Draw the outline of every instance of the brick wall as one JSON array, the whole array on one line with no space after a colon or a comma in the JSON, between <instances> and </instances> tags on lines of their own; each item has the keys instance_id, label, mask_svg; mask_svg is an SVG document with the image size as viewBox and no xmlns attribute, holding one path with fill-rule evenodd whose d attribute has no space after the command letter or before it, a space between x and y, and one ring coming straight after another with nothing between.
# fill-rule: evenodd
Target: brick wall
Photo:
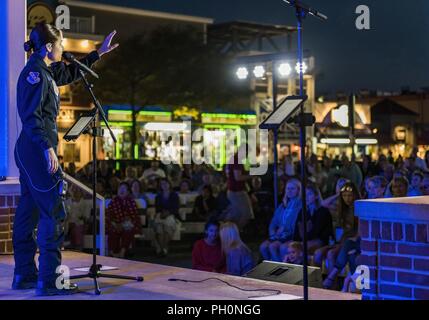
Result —
<instances>
[{"instance_id":1,"label":"brick wall","mask_svg":"<svg viewBox=\"0 0 429 320\"><path fill-rule=\"evenodd\" d=\"M0 195L0 254L13 254L12 237L13 221L15 212L19 199L19 195Z\"/></svg>"},{"instance_id":2,"label":"brick wall","mask_svg":"<svg viewBox=\"0 0 429 320\"><path fill-rule=\"evenodd\" d=\"M362 237L362 254L360 258L359 264L367 265L370 269L371 282L370 283L370 289L363 290L363 299L425 299L429 300L429 223L415 223L388 221L381 221L377 219L360 219L360 233Z\"/></svg>"}]
</instances>

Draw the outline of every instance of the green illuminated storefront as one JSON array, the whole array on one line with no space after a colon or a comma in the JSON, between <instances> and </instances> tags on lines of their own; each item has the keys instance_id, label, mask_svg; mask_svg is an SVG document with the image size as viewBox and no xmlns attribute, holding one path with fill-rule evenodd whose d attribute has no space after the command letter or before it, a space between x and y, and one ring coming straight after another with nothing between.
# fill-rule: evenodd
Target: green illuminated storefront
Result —
<instances>
[{"instance_id":1,"label":"green illuminated storefront","mask_svg":"<svg viewBox=\"0 0 429 320\"><path fill-rule=\"evenodd\" d=\"M132 131L132 110L127 110L123 107L109 107L106 112L113 132L115 133L118 142L115 144L106 131L103 148L107 158L112 159L131 159L132 155L131 135ZM156 155L151 157L146 155L144 151L148 148L145 142L151 139L144 139L146 133L144 129L144 126L149 123L170 123L172 119L172 112L153 109L151 110L143 110L139 112L136 119L137 123L137 131L139 139L134 147L135 149L135 154L137 159L148 159L157 158Z\"/></svg>"},{"instance_id":2,"label":"green illuminated storefront","mask_svg":"<svg viewBox=\"0 0 429 320\"><path fill-rule=\"evenodd\" d=\"M212 150L213 155L217 154L216 168L220 169L226 162L227 153L226 148L240 144L241 138L240 129L254 128L257 123L256 113L221 113L201 112L185 107L178 108L172 111L167 111L159 107L148 107L139 112L136 119L137 125L136 129L138 136L137 143L134 147L137 159L160 159L162 153L166 147L159 136L165 131L180 133L180 142L173 146L177 153L183 150L183 141L197 129L203 129L203 140ZM122 106L105 107L113 132L117 138L117 144L113 142L106 132L105 136L103 150L107 159L130 159L132 155L131 137L132 127L132 112L129 108ZM192 148L204 148L200 140L199 143L192 143ZM187 127L185 121L190 121L192 127ZM231 134L234 129L237 136Z\"/></svg>"},{"instance_id":3,"label":"green illuminated storefront","mask_svg":"<svg viewBox=\"0 0 429 320\"><path fill-rule=\"evenodd\" d=\"M242 138L240 129L256 128L257 120L257 116L253 113L213 113L203 112L201 115L201 127L205 129L205 132L209 133L208 139L211 140L209 144L212 149L213 156L218 149L220 161L215 165L220 170L228 160L227 148L233 148L240 145ZM213 130L216 134L210 134ZM235 135L231 134L235 130ZM203 140L206 141L207 137Z\"/></svg>"}]
</instances>

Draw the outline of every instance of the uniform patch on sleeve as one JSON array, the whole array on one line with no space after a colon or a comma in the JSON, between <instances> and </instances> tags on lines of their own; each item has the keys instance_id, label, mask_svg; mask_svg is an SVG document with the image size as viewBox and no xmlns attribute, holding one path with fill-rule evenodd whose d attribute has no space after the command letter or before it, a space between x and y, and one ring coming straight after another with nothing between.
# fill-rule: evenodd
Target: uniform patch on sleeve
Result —
<instances>
[{"instance_id":1,"label":"uniform patch on sleeve","mask_svg":"<svg viewBox=\"0 0 429 320\"><path fill-rule=\"evenodd\" d=\"M40 77L38 72L29 72L29 74L27 78L25 79L32 85L36 84L40 82Z\"/></svg>"}]
</instances>

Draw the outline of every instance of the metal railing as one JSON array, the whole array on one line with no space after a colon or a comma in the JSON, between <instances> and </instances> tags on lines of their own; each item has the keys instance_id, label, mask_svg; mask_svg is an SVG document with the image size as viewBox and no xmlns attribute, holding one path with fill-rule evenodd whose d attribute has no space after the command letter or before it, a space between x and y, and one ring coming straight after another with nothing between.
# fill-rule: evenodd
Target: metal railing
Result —
<instances>
[{"instance_id":1,"label":"metal railing","mask_svg":"<svg viewBox=\"0 0 429 320\"><path fill-rule=\"evenodd\" d=\"M102 257L106 255L105 221L105 213L106 199L102 196L96 192L96 197L98 202L99 210L99 228L98 241L99 253ZM92 189L66 173L64 173L64 178L70 183L92 196L93 192Z\"/></svg>"},{"instance_id":2,"label":"metal railing","mask_svg":"<svg viewBox=\"0 0 429 320\"><path fill-rule=\"evenodd\" d=\"M95 28L94 17L83 17L71 16L70 19L70 30L68 30L75 33L79 33L94 34L95 32Z\"/></svg>"}]
</instances>

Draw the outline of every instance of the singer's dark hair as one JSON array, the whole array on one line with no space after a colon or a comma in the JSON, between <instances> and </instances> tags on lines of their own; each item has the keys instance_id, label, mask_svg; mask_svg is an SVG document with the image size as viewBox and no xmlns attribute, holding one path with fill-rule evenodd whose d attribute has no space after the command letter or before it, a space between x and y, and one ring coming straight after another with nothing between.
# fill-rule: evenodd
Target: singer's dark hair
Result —
<instances>
[{"instance_id":1,"label":"singer's dark hair","mask_svg":"<svg viewBox=\"0 0 429 320\"><path fill-rule=\"evenodd\" d=\"M30 34L29 41L24 43L24 49L27 53L32 50L34 51L38 51L45 45L49 43L53 44L61 40L61 30L52 25L48 24L45 22L40 22L35 25Z\"/></svg>"}]
</instances>

